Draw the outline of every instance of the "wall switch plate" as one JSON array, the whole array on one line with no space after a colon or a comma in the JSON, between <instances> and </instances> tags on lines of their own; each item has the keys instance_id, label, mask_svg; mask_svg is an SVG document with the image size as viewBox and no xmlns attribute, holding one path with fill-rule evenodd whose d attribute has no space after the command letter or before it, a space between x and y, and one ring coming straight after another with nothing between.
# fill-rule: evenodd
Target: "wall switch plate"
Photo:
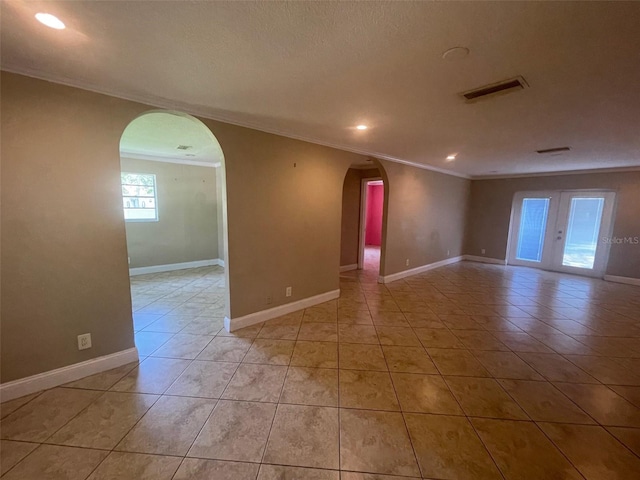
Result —
<instances>
[{"instance_id":1,"label":"wall switch plate","mask_svg":"<svg viewBox=\"0 0 640 480\"><path fill-rule=\"evenodd\" d=\"M286 287L286 297L291 297L292 295L292 287Z\"/></svg>"},{"instance_id":2,"label":"wall switch plate","mask_svg":"<svg viewBox=\"0 0 640 480\"><path fill-rule=\"evenodd\" d=\"M409 266L409 259L406 259L406 263L405 261L406 266Z\"/></svg>"},{"instance_id":3,"label":"wall switch plate","mask_svg":"<svg viewBox=\"0 0 640 480\"><path fill-rule=\"evenodd\" d=\"M131 262L131 258L129 257L128 257L128 262L129 266Z\"/></svg>"},{"instance_id":4,"label":"wall switch plate","mask_svg":"<svg viewBox=\"0 0 640 480\"><path fill-rule=\"evenodd\" d=\"M481 249L481 253L484 254L486 253L486 250L485 249Z\"/></svg>"},{"instance_id":5,"label":"wall switch plate","mask_svg":"<svg viewBox=\"0 0 640 480\"><path fill-rule=\"evenodd\" d=\"M86 333L88 334L77 335L78 350L83 350L91 348L92 346L91 333Z\"/></svg>"},{"instance_id":6,"label":"wall switch plate","mask_svg":"<svg viewBox=\"0 0 640 480\"><path fill-rule=\"evenodd\" d=\"M266 304L268 305L272 304L273 300L272 295L268 295L266 298Z\"/></svg>"}]
</instances>

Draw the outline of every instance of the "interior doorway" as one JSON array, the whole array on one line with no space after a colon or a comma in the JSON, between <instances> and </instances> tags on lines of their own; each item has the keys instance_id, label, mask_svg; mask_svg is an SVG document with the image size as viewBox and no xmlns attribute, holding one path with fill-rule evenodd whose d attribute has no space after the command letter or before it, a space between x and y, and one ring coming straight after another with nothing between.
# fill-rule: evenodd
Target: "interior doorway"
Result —
<instances>
[{"instance_id":1,"label":"interior doorway","mask_svg":"<svg viewBox=\"0 0 640 480\"><path fill-rule=\"evenodd\" d=\"M380 257L382 241L382 228L384 201L384 184L381 177L362 179L361 190L361 200L358 268L363 270L379 272L380 264Z\"/></svg>"},{"instance_id":2,"label":"interior doorway","mask_svg":"<svg viewBox=\"0 0 640 480\"><path fill-rule=\"evenodd\" d=\"M563 191L519 192L514 197L508 254L508 263L574 274L602 277L606 269L610 243L604 240L611 235L615 193L609 191L595 190L593 191Z\"/></svg>"}]
</instances>

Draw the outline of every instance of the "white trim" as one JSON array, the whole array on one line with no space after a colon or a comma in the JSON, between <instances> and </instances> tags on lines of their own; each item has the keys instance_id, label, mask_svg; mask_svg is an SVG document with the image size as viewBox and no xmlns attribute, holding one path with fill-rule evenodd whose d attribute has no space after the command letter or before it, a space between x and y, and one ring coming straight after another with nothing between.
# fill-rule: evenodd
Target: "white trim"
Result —
<instances>
[{"instance_id":1,"label":"white trim","mask_svg":"<svg viewBox=\"0 0 640 480\"><path fill-rule=\"evenodd\" d=\"M459 262L463 260L463 256L457 256L429 264L407 270L392 274L384 276L379 276L379 283L388 283L407 277L415 275L434 269L451 264Z\"/></svg>"},{"instance_id":2,"label":"white trim","mask_svg":"<svg viewBox=\"0 0 640 480\"><path fill-rule=\"evenodd\" d=\"M167 163L182 164L194 166L198 166L212 168L217 168L221 167L221 162L212 163L212 162L189 160L177 157L162 157L153 155L131 152L125 150L121 150L121 158L139 160L153 161Z\"/></svg>"},{"instance_id":3,"label":"white trim","mask_svg":"<svg viewBox=\"0 0 640 480\"><path fill-rule=\"evenodd\" d=\"M126 364L138 361L138 349L134 347L129 349L103 356L20 379L4 383L0 385L0 399L3 402L61 385L92 375L116 368Z\"/></svg>"},{"instance_id":4,"label":"white trim","mask_svg":"<svg viewBox=\"0 0 640 480\"><path fill-rule=\"evenodd\" d=\"M392 156L351 147L336 143L323 141L310 137L284 132L276 128L266 128L255 123L235 120L212 109L195 106L187 103L163 99L149 95L124 94L108 89L92 86L64 76L48 75L38 70L11 65L3 65L1 70L79 89L143 104L149 106L158 108L178 111L195 116L268 133L284 137L354 153L386 160L440 173L467 179L471 179L471 176L461 173L432 166L400 159Z\"/></svg>"},{"instance_id":5,"label":"white trim","mask_svg":"<svg viewBox=\"0 0 640 480\"><path fill-rule=\"evenodd\" d=\"M337 289L300 300L250 314L244 316L231 319L225 316L224 323L224 328L230 332L256 324L316 305L322 303L339 298L341 290Z\"/></svg>"},{"instance_id":6,"label":"white trim","mask_svg":"<svg viewBox=\"0 0 640 480\"><path fill-rule=\"evenodd\" d=\"M358 264L352 264L348 265L340 266L340 273L346 272L359 269L358 268Z\"/></svg>"},{"instance_id":7,"label":"white trim","mask_svg":"<svg viewBox=\"0 0 640 480\"><path fill-rule=\"evenodd\" d=\"M494 175L474 175L470 178L473 180L482 180L507 179L537 177L558 176L571 175L590 174L613 173L619 173L640 171L640 166L630 166L628 167L619 167L597 168L578 170L558 171L548 172L512 174Z\"/></svg>"},{"instance_id":8,"label":"white trim","mask_svg":"<svg viewBox=\"0 0 640 480\"><path fill-rule=\"evenodd\" d=\"M507 264L506 259L501 259L484 257L480 256L470 255L463 255L463 261L469 261L483 263L492 264L505 265Z\"/></svg>"},{"instance_id":9,"label":"white trim","mask_svg":"<svg viewBox=\"0 0 640 480\"><path fill-rule=\"evenodd\" d=\"M213 259L209 260L203 260L170 264L141 267L131 268L129 270L130 277L139 275L164 272L208 266L215 266L215 265L224 267L224 260L218 259Z\"/></svg>"},{"instance_id":10,"label":"white trim","mask_svg":"<svg viewBox=\"0 0 640 480\"><path fill-rule=\"evenodd\" d=\"M604 275L604 280L606 281L631 285L640 286L640 278L625 277L619 276L608 275Z\"/></svg>"}]
</instances>

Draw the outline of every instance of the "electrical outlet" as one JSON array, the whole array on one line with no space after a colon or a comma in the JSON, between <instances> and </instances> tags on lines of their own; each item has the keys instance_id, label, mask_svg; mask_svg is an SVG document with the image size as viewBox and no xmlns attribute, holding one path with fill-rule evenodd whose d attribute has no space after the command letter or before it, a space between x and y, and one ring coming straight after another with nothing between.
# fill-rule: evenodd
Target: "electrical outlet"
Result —
<instances>
[{"instance_id":1,"label":"electrical outlet","mask_svg":"<svg viewBox=\"0 0 640 480\"><path fill-rule=\"evenodd\" d=\"M131 259L132 258L128 257L128 262L129 266L131 263Z\"/></svg>"},{"instance_id":2,"label":"electrical outlet","mask_svg":"<svg viewBox=\"0 0 640 480\"><path fill-rule=\"evenodd\" d=\"M486 252L487 251L483 248L482 250L481 248L481 254L485 254Z\"/></svg>"},{"instance_id":3,"label":"electrical outlet","mask_svg":"<svg viewBox=\"0 0 640 480\"><path fill-rule=\"evenodd\" d=\"M406 259L406 263L405 261L406 266L409 266L409 259Z\"/></svg>"},{"instance_id":4,"label":"electrical outlet","mask_svg":"<svg viewBox=\"0 0 640 480\"><path fill-rule=\"evenodd\" d=\"M267 294L266 300L266 304L268 305L272 304L273 300L272 296L270 293L268 296Z\"/></svg>"},{"instance_id":5,"label":"electrical outlet","mask_svg":"<svg viewBox=\"0 0 640 480\"><path fill-rule=\"evenodd\" d=\"M88 334L77 335L78 350L83 350L91 348L92 346L91 333L86 333Z\"/></svg>"},{"instance_id":6,"label":"electrical outlet","mask_svg":"<svg viewBox=\"0 0 640 480\"><path fill-rule=\"evenodd\" d=\"M286 297L291 297L292 295L292 287L288 286L290 287L286 287Z\"/></svg>"}]
</instances>

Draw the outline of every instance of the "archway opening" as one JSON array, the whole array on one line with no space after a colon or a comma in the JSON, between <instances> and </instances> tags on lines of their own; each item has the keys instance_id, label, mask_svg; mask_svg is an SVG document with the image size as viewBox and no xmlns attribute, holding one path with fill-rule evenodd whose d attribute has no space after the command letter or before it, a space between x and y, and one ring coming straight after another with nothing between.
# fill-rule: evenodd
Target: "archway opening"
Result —
<instances>
[{"instance_id":1,"label":"archway opening","mask_svg":"<svg viewBox=\"0 0 640 480\"><path fill-rule=\"evenodd\" d=\"M126 233L136 345L141 356L154 355L177 357L198 355L197 349L204 349L210 339L224 328L224 317L229 313L226 211L226 188L223 151L213 133L199 120L189 115L170 111L151 111L138 116L124 130L120 143L122 198Z\"/></svg>"}]
</instances>

